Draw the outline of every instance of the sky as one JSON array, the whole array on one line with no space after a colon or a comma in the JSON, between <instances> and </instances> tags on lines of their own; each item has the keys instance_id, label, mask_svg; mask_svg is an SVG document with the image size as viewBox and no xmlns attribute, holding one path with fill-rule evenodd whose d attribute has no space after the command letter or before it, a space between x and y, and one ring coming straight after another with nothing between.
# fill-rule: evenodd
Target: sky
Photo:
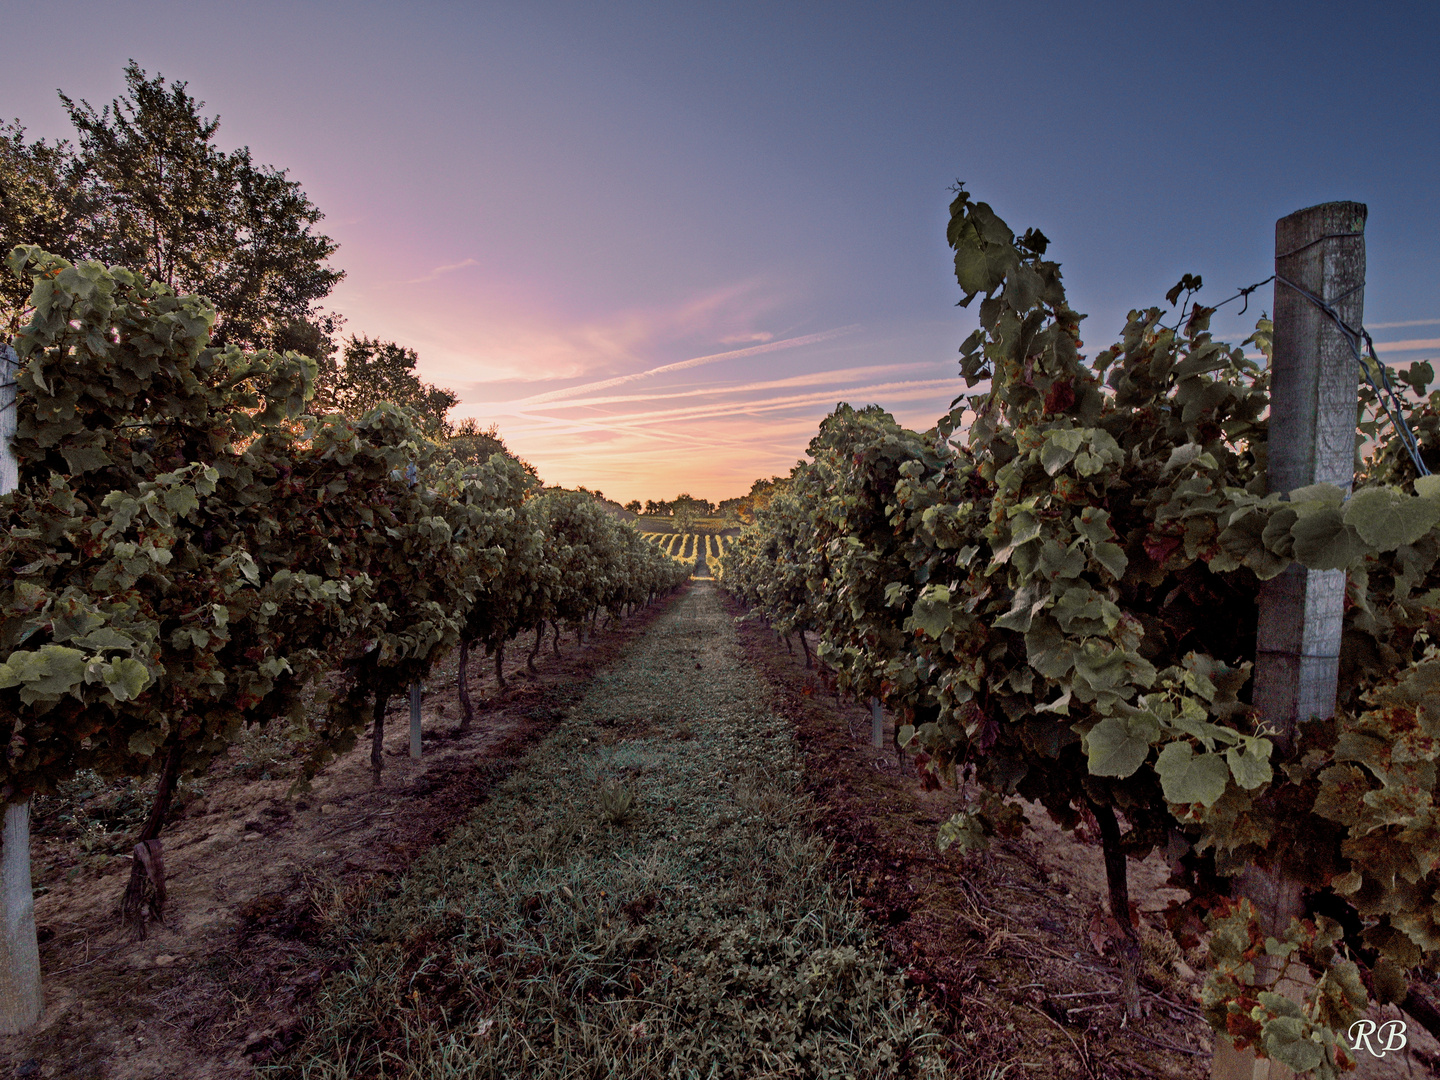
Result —
<instances>
[{"instance_id":1,"label":"sky","mask_svg":"<svg viewBox=\"0 0 1440 1080\"><path fill-rule=\"evenodd\" d=\"M100 106L122 93L125 62L181 82L219 118L221 149L249 145L257 162L288 170L322 211L345 279L326 302L353 331L416 349L421 376L460 395L451 417L489 424L550 483L595 488L620 501L743 495L754 479L788 472L835 403L880 404L917 431L930 427L961 391L956 350L975 324L975 306L962 310L944 232L956 180L1020 232L1033 225L1050 237L1090 352L1114 342L1130 309L1157 304L1184 272L1203 275L1211 303L1273 272L1275 220L1303 207L1341 198L1368 204L1365 322L1389 362L1440 354L1440 8L1428 3L897 3L405 3L52 2L7 10L6 39L27 44L25 63L0 65L0 118L19 118L33 138L72 134L55 90ZM1214 320L1216 335L1238 343L1271 302L1267 285L1241 318L1234 303Z\"/></svg>"}]
</instances>

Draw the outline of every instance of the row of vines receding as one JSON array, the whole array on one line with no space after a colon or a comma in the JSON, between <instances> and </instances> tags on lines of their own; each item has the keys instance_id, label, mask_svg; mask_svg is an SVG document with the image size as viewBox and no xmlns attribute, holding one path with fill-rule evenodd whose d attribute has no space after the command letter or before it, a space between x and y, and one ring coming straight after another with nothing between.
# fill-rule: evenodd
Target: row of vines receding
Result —
<instances>
[{"instance_id":1,"label":"row of vines receding","mask_svg":"<svg viewBox=\"0 0 1440 1080\"><path fill-rule=\"evenodd\" d=\"M477 466L446 459L406 411L385 404L357 418L307 414L317 366L309 357L211 345L214 307L123 269L69 262L32 247L17 247L7 260L10 271L33 282L28 323L18 335L17 488L3 496L0 597L0 787L10 805L47 793L81 769L109 776L160 775L159 794L138 842L156 843L176 780L202 771L248 726L287 723L310 776L374 722L376 780L386 703L460 645L499 649L523 630L568 627L644 604L682 584L688 574L583 493L541 488L517 459L499 452ZM138 919L164 895L137 860L126 909Z\"/></svg>"},{"instance_id":2,"label":"row of vines receding","mask_svg":"<svg viewBox=\"0 0 1440 1080\"><path fill-rule=\"evenodd\" d=\"M979 297L979 328L961 346L961 371L969 390L929 432L907 431L879 408L840 407L823 422L803 461L723 557L723 584L783 632L811 630L842 688L894 710L927 784L967 780L982 794L940 828L940 845L975 848L1024 824L1013 795L1040 803L1067 830L1092 814L1099 825L1118 925L1130 932L1124 859L1164 850L1188 899L1166 911L1171 932L1188 948L1210 931L1205 1010L1213 1028L1300 1071L1331 1077L1350 1060L1342 1035L1372 1002L1415 1002L1418 986L1440 963L1440 842L1436 760L1440 755L1440 656L1434 638L1440 603L1440 479L1415 477L1408 458L1374 442L1382 419L1373 395L1360 395L1356 422L1365 455L1353 496L1322 484L1283 497L1266 493L1268 368L1246 354L1269 356L1272 327L1264 317L1240 347L1212 340L1209 308L1187 301L1172 324L1161 307L1132 311L1118 343L1087 356L1046 238L1034 229L1020 236L961 189L951 207L949 238L965 306ZM1264 726L1251 701L1259 586L1293 564L1349 574L1337 710L1333 719L1304 724L1291 747ZM1262 937L1252 905L1232 899L1232 879L1257 864L1302 883L1307 912L1282 939ZM1427 363L1401 372L1409 419L1427 461L1440 461L1440 424ZM1262 954L1314 980L1303 1003L1251 982ZM1121 948L1126 995L1133 1007L1139 943L1132 937Z\"/></svg>"}]
</instances>

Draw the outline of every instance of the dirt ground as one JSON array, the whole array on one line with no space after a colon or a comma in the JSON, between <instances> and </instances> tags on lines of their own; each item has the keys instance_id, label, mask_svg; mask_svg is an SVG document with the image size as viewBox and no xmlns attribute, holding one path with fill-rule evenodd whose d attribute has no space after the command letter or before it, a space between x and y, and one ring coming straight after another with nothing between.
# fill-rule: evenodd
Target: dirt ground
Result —
<instances>
[{"instance_id":1,"label":"dirt ground","mask_svg":"<svg viewBox=\"0 0 1440 1080\"><path fill-rule=\"evenodd\" d=\"M286 800L289 781L217 763L202 798L189 800L163 836L170 887L167 922L136 943L113 916L130 867L123 858L97 868L69 841L37 840L37 911L47 1001L41 1026L29 1036L0 1039L0 1077L55 1077L70 1080L226 1080L249 1076L292 1043L311 997L326 975L345 965L326 930L377 892L470 812L604 667L661 612L658 605L576 647L572 636L557 661L546 644L536 677L523 671L527 640L516 643L508 658L509 690L497 691L490 661L472 658L471 687L479 712L474 730L458 736L453 657L426 687L422 760L408 758L407 703L397 702L389 724L383 787L371 788L367 742L332 765L300 800ZM836 864L912 985L937 1006L968 1074L1041 1080L1140 1078L1195 1080L1209 1075L1210 1034L1196 1003L1202 956L1182 956L1159 930L1167 870L1159 856L1132 866L1132 895L1145 913L1146 971L1143 1019L1123 1023L1104 907L1104 875L1098 844L1062 835L1039 807L1026 807L1031 826L1021 841L998 841L980 857L936 852L935 828L960 806L955 791L925 792L912 773L901 774L892 749L871 748L869 711L835 701L814 672L758 621L737 624L743 657L768 687L773 711L793 721L805 760L806 785L822 809L821 829L834 846ZM1363 1062L1356 1075L1373 1080L1440 1075L1440 1047L1412 1023L1405 1052Z\"/></svg>"},{"instance_id":2,"label":"dirt ground","mask_svg":"<svg viewBox=\"0 0 1440 1080\"><path fill-rule=\"evenodd\" d=\"M960 796L951 790L925 792L911 770L902 776L890 741L894 726L887 720L883 750L870 746L871 720L868 708L836 701L815 671L807 670L798 642L793 653L758 620L737 624L745 657L773 688L773 709L794 721L805 759L805 782L825 811L822 826L860 903L872 913L887 946L922 993L939 1008L966 1064L992 1067L996 1076L1050 1080L1153 1078L1197 1080L1210 1077L1211 1032L1198 1007L1204 951L1183 955L1166 933L1160 913L1177 893L1165 888L1169 870L1160 854L1130 865L1130 894L1141 910L1145 971L1141 1021L1127 1023L1119 1004L1119 974L1109 937L1104 866L1098 837L1076 839L1061 832L1041 806L1022 802L1030 824L1022 840L998 840L983 854L966 857L936 851L936 827L961 807ZM1411 1021L1407 1048L1381 1059L1364 1056L1354 1076L1374 1080L1440 1076L1440 1044ZM1393 1006L1372 1013L1380 1020L1404 1017ZM727 599L733 616L744 609Z\"/></svg>"},{"instance_id":3,"label":"dirt ground","mask_svg":"<svg viewBox=\"0 0 1440 1080\"><path fill-rule=\"evenodd\" d=\"M224 758L213 765L203 798L188 802L162 835L169 890L165 921L139 942L119 926L115 911L129 873L129 859L115 859L99 870L65 843L36 840L37 904L45 1003L41 1025L30 1035L0 1038L0 1076L103 1080L228 1080L247 1076L290 1043L309 996L346 959L326 951L324 927L398 873L474 808L600 669L664 609L663 602L587 639L582 649L569 634L556 660L548 636L533 676L524 669L532 636L513 642L506 658L507 690L497 691L493 660L472 655L469 682L478 717L470 733L455 732L461 713L455 687L456 657L440 667L424 694L422 758L409 758L408 700L394 703L388 722L382 786L371 787L368 739L324 770L305 797L286 799L291 780L228 776Z\"/></svg>"}]
</instances>

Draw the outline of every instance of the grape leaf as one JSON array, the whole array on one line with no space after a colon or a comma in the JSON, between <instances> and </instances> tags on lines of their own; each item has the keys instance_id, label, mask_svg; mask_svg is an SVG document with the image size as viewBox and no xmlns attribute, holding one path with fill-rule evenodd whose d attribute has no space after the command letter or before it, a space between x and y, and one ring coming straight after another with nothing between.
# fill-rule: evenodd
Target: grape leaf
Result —
<instances>
[{"instance_id":1,"label":"grape leaf","mask_svg":"<svg viewBox=\"0 0 1440 1080\"><path fill-rule=\"evenodd\" d=\"M1169 803L1213 805L1225 791L1230 775L1230 769L1224 757L1213 753L1195 754L1190 744L1182 741L1170 743L1163 748L1154 766L1161 779L1164 796Z\"/></svg>"},{"instance_id":2,"label":"grape leaf","mask_svg":"<svg viewBox=\"0 0 1440 1080\"><path fill-rule=\"evenodd\" d=\"M1152 743L1160 734L1159 724L1150 713L1141 713L1122 717L1108 717L1100 721L1085 738L1089 771L1094 776L1128 777L1137 771L1148 756Z\"/></svg>"},{"instance_id":3,"label":"grape leaf","mask_svg":"<svg viewBox=\"0 0 1440 1080\"><path fill-rule=\"evenodd\" d=\"M1389 551L1406 544L1412 544L1428 532L1440 519L1440 501L1406 495L1387 487L1371 487L1356 492L1345 506L1344 521L1355 529L1361 539L1378 551Z\"/></svg>"}]
</instances>

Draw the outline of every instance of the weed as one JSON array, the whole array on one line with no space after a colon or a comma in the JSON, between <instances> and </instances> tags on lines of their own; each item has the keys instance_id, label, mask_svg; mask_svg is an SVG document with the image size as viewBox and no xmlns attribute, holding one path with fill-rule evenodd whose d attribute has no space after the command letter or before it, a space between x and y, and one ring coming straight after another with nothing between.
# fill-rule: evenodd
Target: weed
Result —
<instances>
[{"instance_id":1,"label":"weed","mask_svg":"<svg viewBox=\"0 0 1440 1080\"><path fill-rule=\"evenodd\" d=\"M620 825L628 819L635 807L636 797L634 789L617 780L601 780L599 791L599 801L602 815L605 821L612 825Z\"/></svg>"}]
</instances>

